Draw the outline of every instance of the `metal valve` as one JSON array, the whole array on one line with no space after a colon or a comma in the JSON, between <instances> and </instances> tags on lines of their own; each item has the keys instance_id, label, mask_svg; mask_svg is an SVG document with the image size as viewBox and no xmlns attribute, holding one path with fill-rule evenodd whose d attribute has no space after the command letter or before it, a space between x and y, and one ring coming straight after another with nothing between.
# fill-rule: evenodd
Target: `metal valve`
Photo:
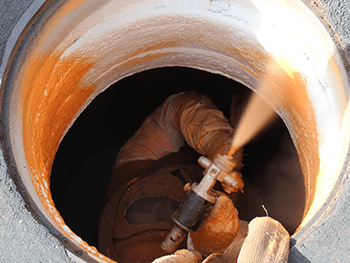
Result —
<instances>
[{"instance_id":1,"label":"metal valve","mask_svg":"<svg viewBox=\"0 0 350 263\"><path fill-rule=\"evenodd\" d=\"M187 233L196 231L202 221L209 213L216 202L216 198L215 194L212 190L217 180L221 182L224 189L229 195L232 192L237 191L243 188L243 184L240 173L234 170L236 163L232 156L216 155L213 161L203 156L198 159L198 163L205 169L204 176L199 184L193 183L190 189L182 202L174 213L172 217L173 220L176 224L164 240L162 244L162 248L169 253L174 253L179 245L185 237Z\"/></svg>"},{"instance_id":2,"label":"metal valve","mask_svg":"<svg viewBox=\"0 0 350 263\"><path fill-rule=\"evenodd\" d=\"M198 159L198 163L207 170L204 171L204 176L199 185L200 190L211 189L215 184L217 180L221 182L225 191L229 194L232 192L237 191L243 188L243 184L241 178L241 174L233 169L237 166L235 160L231 157L223 155L216 155L213 162L209 159L203 156Z\"/></svg>"}]
</instances>

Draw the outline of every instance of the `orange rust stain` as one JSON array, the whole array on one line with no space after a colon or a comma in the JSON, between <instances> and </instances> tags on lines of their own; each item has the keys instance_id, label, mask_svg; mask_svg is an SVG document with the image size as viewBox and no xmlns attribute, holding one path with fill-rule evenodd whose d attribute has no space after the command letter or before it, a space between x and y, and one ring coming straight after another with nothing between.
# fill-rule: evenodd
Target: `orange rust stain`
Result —
<instances>
[{"instance_id":1,"label":"orange rust stain","mask_svg":"<svg viewBox=\"0 0 350 263\"><path fill-rule=\"evenodd\" d=\"M180 43L171 41L164 41L150 46L146 46L136 50L135 52L126 53L125 55L121 57L112 64L119 66L115 68L111 72L107 73L113 75L117 72L120 72L124 70L128 70L140 65L150 63L160 58L173 54L177 54L177 52L152 53L152 51L158 51L156 50L172 47L174 47Z\"/></svg>"},{"instance_id":2,"label":"orange rust stain","mask_svg":"<svg viewBox=\"0 0 350 263\"><path fill-rule=\"evenodd\" d=\"M284 113L288 118L294 133L295 142L304 176L304 182L306 190L306 203L304 209L304 216L305 216L313 201L320 162L318 152L319 145L316 120L314 110L307 91L307 82L304 75L299 72L286 58L280 56L275 59L271 57L266 62L266 68L262 68L257 72L261 79L255 88L259 94L267 99L271 105L277 108L282 108ZM271 113L267 114L268 108L263 107L258 103L251 100L237 128L233 146L241 141L248 140L247 136L257 127L263 116L258 115L263 112L267 118L260 125L265 125L271 118Z\"/></svg>"},{"instance_id":3,"label":"orange rust stain","mask_svg":"<svg viewBox=\"0 0 350 263\"><path fill-rule=\"evenodd\" d=\"M185 46L186 42L186 39L178 38L179 39L160 42L156 44L152 45L147 45L143 47L132 53L129 53L122 57L117 61L115 61L115 64L120 64L117 70L119 71L131 68L141 64L145 64L165 56L176 54L176 52L156 53L151 53L141 57L137 56L151 52L167 48ZM259 60L268 59L262 52L247 48L243 49L239 49L231 46L222 45L224 54L233 57L240 59L243 61L248 59L247 65L242 65L243 69L253 75L258 75L262 70L254 64L254 60L258 59ZM202 45L206 46L204 39Z\"/></svg>"},{"instance_id":4,"label":"orange rust stain","mask_svg":"<svg viewBox=\"0 0 350 263\"><path fill-rule=\"evenodd\" d=\"M268 61L269 59L268 55L265 53L256 48L252 46L247 45L237 46L227 43L220 44L224 53L227 55L234 58L239 61L243 63L242 68L249 73L254 76L263 75L264 73L264 68L258 65L264 64L264 61Z\"/></svg>"},{"instance_id":5,"label":"orange rust stain","mask_svg":"<svg viewBox=\"0 0 350 263\"><path fill-rule=\"evenodd\" d=\"M84 61L78 58L74 58L59 60L57 56L52 56L45 59L31 61L26 68L23 84L24 89L22 97L24 101L23 116L23 135L24 147L27 161L32 174L43 175L47 181L54 157L61 139L67 127L83 104L92 93L95 87L79 87L78 83L81 77L91 68L92 64Z\"/></svg>"},{"instance_id":6,"label":"orange rust stain","mask_svg":"<svg viewBox=\"0 0 350 263\"><path fill-rule=\"evenodd\" d=\"M49 190L50 174L52 164L61 139L68 126L79 110L94 90L94 86L85 87L79 86L79 81L90 68L94 64L81 58L75 57L60 59L58 54L38 59L33 59L28 61L21 79L23 110L23 141L25 154L28 167L35 190L46 210L61 229L64 232L71 236L75 236L75 234L64 229L64 221L56 210ZM86 249L88 246L90 251L98 256L98 252L94 247L90 247L84 241L77 244ZM103 258L108 261L113 262L106 258Z\"/></svg>"},{"instance_id":7,"label":"orange rust stain","mask_svg":"<svg viewBox=\"0 0 350 263\"><path fill-rule=\"evenodd\" d=\"M168 41L158 42L157 44L151 45L146 45L143 47L132 53L128 53L124 56L119 59L115 64L119 64L120 62L121 66L117 68L120 70L125 69L133 66L150 62L164 56L171 54L170 52L164 53L152 53L141 57L137 57L139 56L150 52L168 48L181 46L182 40L180 39L176 41ZM123 62L123 61L128 61L124 63Z\"/></svg>"},{"instance_id":8,"label":"orange rust stain","mask_svg":"<svg viewBox=\"0 0 350 263\"><path fill-rule=\"evenodd\" d=\"M274 87L279 89L275 92L281 96L283 110L290 120L294 131L294 138L296 143L296 147L299 157L304 176L304 180L306 199L304 210L304 217L309 209L313 201L315 192L315 187L319 170L320 161L318 153L319 145L316 118L307 90L307 82L304 75L297 70L286 60L282 57L278 57L278 65L283 69L284 73L279 74L277 78L273 78Z\"/></svg>"},{"instance_id":9,"label":"orange rust stain","mask_svg":"<svg viewBox=\"0 0 350 263\"><path fill-rule=\"evenodd\" d=\"M172 52L162 53L148 54L142 57L136 57L138 55L143 53L136 52L138 53L135 53L135 58L134 56L131 56L132 59L131 59L124 63L121 62L124 60L120 60L121 65L117 68L118 71L132 68L138 65L145 64L149 63L158 59L166 56L172 54Z\"/></svg>"}]
</instances>

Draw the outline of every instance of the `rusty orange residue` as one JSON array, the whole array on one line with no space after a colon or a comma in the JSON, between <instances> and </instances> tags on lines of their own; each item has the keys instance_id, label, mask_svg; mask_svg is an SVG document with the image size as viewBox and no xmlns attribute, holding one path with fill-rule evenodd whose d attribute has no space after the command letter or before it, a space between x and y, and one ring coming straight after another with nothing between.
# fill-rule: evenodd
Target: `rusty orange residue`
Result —
<instances>
[{"instance_id":1,"label":"rusty orange residue","mask_svg":"<svg viewBox=\"0 0 350 263\"><path fill-rule=\"evenodd\" d=\"M160 58L167 56L172 54L172 52L162 53L154 53L148 54L142 57L138 57L136 56L143 53L139 52L138 52L134 54L136 55L131 56L132 59L126 60L128 59L123 60L122 58L120 61L121 65L118 67L118 71L132 68L140 64L145 63L149 63ZM122 62L125 61L124 63Z\"/></svg>"},{"instance_id":2,"label":"rusty orange residue","mask_svg":"<svg viewBox=\"0 0 350 263\"><path fill-rule=\"evenodd\" d=\"M26 73L23 82L24 89L23 96L24 101L23 114L23 135L24 147L27 161L32 174L43 176L49 182L49 175L54 157L61 139L68 126L83 104L92 93L95 87L79 87L78 83L80 79L90 68L92 64L76 58L72 58L60 60L54 56L44 59L31 61L26 68Z\"/></svg>"},{"instance_id":3,"label":"rusty orange residue","mask_svg":"<svg viewBox=\"0 0 350 263\"><path fill-rule=\"evenodd\" d=\"M307 89L307 81L304 75L294 68L292 64L282 56L277 58L277 62L285 74L279 74L277 78L274 78L275 86L278 90L274 90L281 96L282 101L281 106L285 114L289 117L294 134L294 139L296 143L296 147L299 157L304 176L304 180L306 199L303 218L308 211L313 201L315 193L315 186L319 172L320 158L318 154L319 144L317 130L318 132L315 114Z\"/></svg>"},{"instance_id":4,"label":"rusty orange residue","mask_svg":"<svg viewBox=\"0 0 350 263\"><path fill-rule=\"evenodd\" d=\"M95 86L83 87L78 84L80 80L92 66L94 64L79 57L59 58L59 56L51 55L51 56L34 59L28 61L21 79L23 107L23 140L25 156L35 190L39 197L45 209L56 223L59 228L77 241L78 245L92 253L101 257L95 248L91 247L74 234L64 223L64 221L56 209L52 199L49 187L51 167L60 142L68 126L76 115L79 110L95 89ZM103 259L109 261L108 257Z\"/></svg>"},{"instance_id":5,"label":"rusty orange residue","mask_svg":"<svg viewBox=\"0 0 350 263\"><path fill-rule=\"evenodd\" d=\"M23 112L23 146L28 168L34 188L43 206L58 228L64 233L77 245L86 251L98 261L115 262L99 253L96 248L89 245L70 230L56 209L51 196L50 185L50 174L53 161L60 142L67 128L82 106L95 90L95 86L78 84L81 79L94 64L94 63L78 55L71 55L63 58L62 53L78 36L68 37L73 27L77 25L90 13L94 12L106 2L74 0L63 3L44 24L31 45L19 79L20 92L21 96L19 105L23 105L23 109L18 109ZM62 45L62 40L67 37L67 41Z\"/></svg>"},{"instance_id":6,"label":"rusty orange residue","mask_svg":"<svg viewBox=\"0 0 350 263\"><path fill-rule=\"evenodd\" d=\"M294 132L294 138L304 176L305 192L306 203L304 209L304 218L312 203L315 193L315 187L319 170L320 161L318 153L319 146L315 113L307 91L307 81L304 75L299 72L288 59L279 55L276 59L272 57L267 60L266 68L259 72L260 80L255 89L259 94L269 101L270 105L277 109L280 108L288 118L289 123ZM235 136L233 142L233 146L242 146L252 138L255 133L259 131L273 118L274 114L273 109L266 106L265 102L254 95L249 102L240 122L237 127Z\"/></svg>"},{"instance_id":7,"label":"rusty orange residue","mask_svg":"<svg viewBox=\"0 0 350 263\"><path fill-rule=\"evenodd\" d=\"M243 70L255 77L259 76L264 74L264 68L259 65L264 65L264 61L269 61L269 56L265 53L254 46L250 46L245 43L245 45L233 45L229 43L224 43L221 45L223 51L227 53L224 54L234 58L240 62Z\"/></svg>"}]
</instances>

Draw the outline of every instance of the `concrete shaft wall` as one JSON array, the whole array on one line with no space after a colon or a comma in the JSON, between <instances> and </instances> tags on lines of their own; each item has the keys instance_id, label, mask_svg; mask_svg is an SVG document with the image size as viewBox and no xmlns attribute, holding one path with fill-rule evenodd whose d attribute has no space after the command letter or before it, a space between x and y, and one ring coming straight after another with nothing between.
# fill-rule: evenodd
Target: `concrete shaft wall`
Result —
<instances>
[{"instance_id":1,"label":"concrete shaft wall","mask_svg":"<svg viewBox=\"0 0 350 263\"><path fill-rule=\"evenodd\" d=\"M37 262L48 261L69 262L70 260L62 244L62 239L59 241L53 237L48 229L37 221L43 222L43 218L34 218L26 207L27 201L23 200L7 171L15 169L9 161L6 162L6 157L1 153L1 205L2 214L0 227L3 231L1 237L3 246L0 252L0 259L4 262ZM350 235L347 229L347 223L350 218L346 212L348 208L349 198L348 194L350 187L348 180L348 170L344 169L340 174L339 180L335 181L335 187L342 190L332 194L332 198L329 198L323 206L327 206L327 216L323 216L307 225L307 233L301 237L295 236L292 241L292 247L290 257L290 262L345 262L349 260L348 256L347 243ZM44 1L14 1L9 3L3 1L1 10L2 14L0 32L1 39L0 44L0 50L1 64L0 69L1 79L3 79L5 69L11 53L20 34L32 16L42 5ZM313 11L323 24L333 40L347 69L349 58L348 54L350 43L349 29L350 31L349 6L341 1L328 1L318 3L312 1L304 3ZM82 257L88 260L90 256L86 255ZM7 143L2 142L5 148ZM25 248L27 249L18 249L18 247Z\"/></svg>"}]
</instances>

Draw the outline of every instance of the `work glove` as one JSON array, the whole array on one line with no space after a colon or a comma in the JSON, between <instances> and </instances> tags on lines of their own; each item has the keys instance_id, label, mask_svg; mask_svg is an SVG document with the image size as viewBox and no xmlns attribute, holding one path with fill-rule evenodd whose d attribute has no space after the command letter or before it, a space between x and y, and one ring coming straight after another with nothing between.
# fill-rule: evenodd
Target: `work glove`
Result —
<instances>
[{"instance_id":1,"label":"work glove","mask_svg":"<svg viewBox=\"0 0 350 263\"><path fill-rule=\"evenodd\" d=\"M204 256L214 253L220 253L224 252L226 248L230 245L233 240L237 235L239 227L239 222L238 213L231 200L226 194L216 191L216 193L218 196L216 202L214 206L208 215L203 221L197 231L189 234L188 241L188 247L199 252Z\"/></svg>"}]
</instances>

